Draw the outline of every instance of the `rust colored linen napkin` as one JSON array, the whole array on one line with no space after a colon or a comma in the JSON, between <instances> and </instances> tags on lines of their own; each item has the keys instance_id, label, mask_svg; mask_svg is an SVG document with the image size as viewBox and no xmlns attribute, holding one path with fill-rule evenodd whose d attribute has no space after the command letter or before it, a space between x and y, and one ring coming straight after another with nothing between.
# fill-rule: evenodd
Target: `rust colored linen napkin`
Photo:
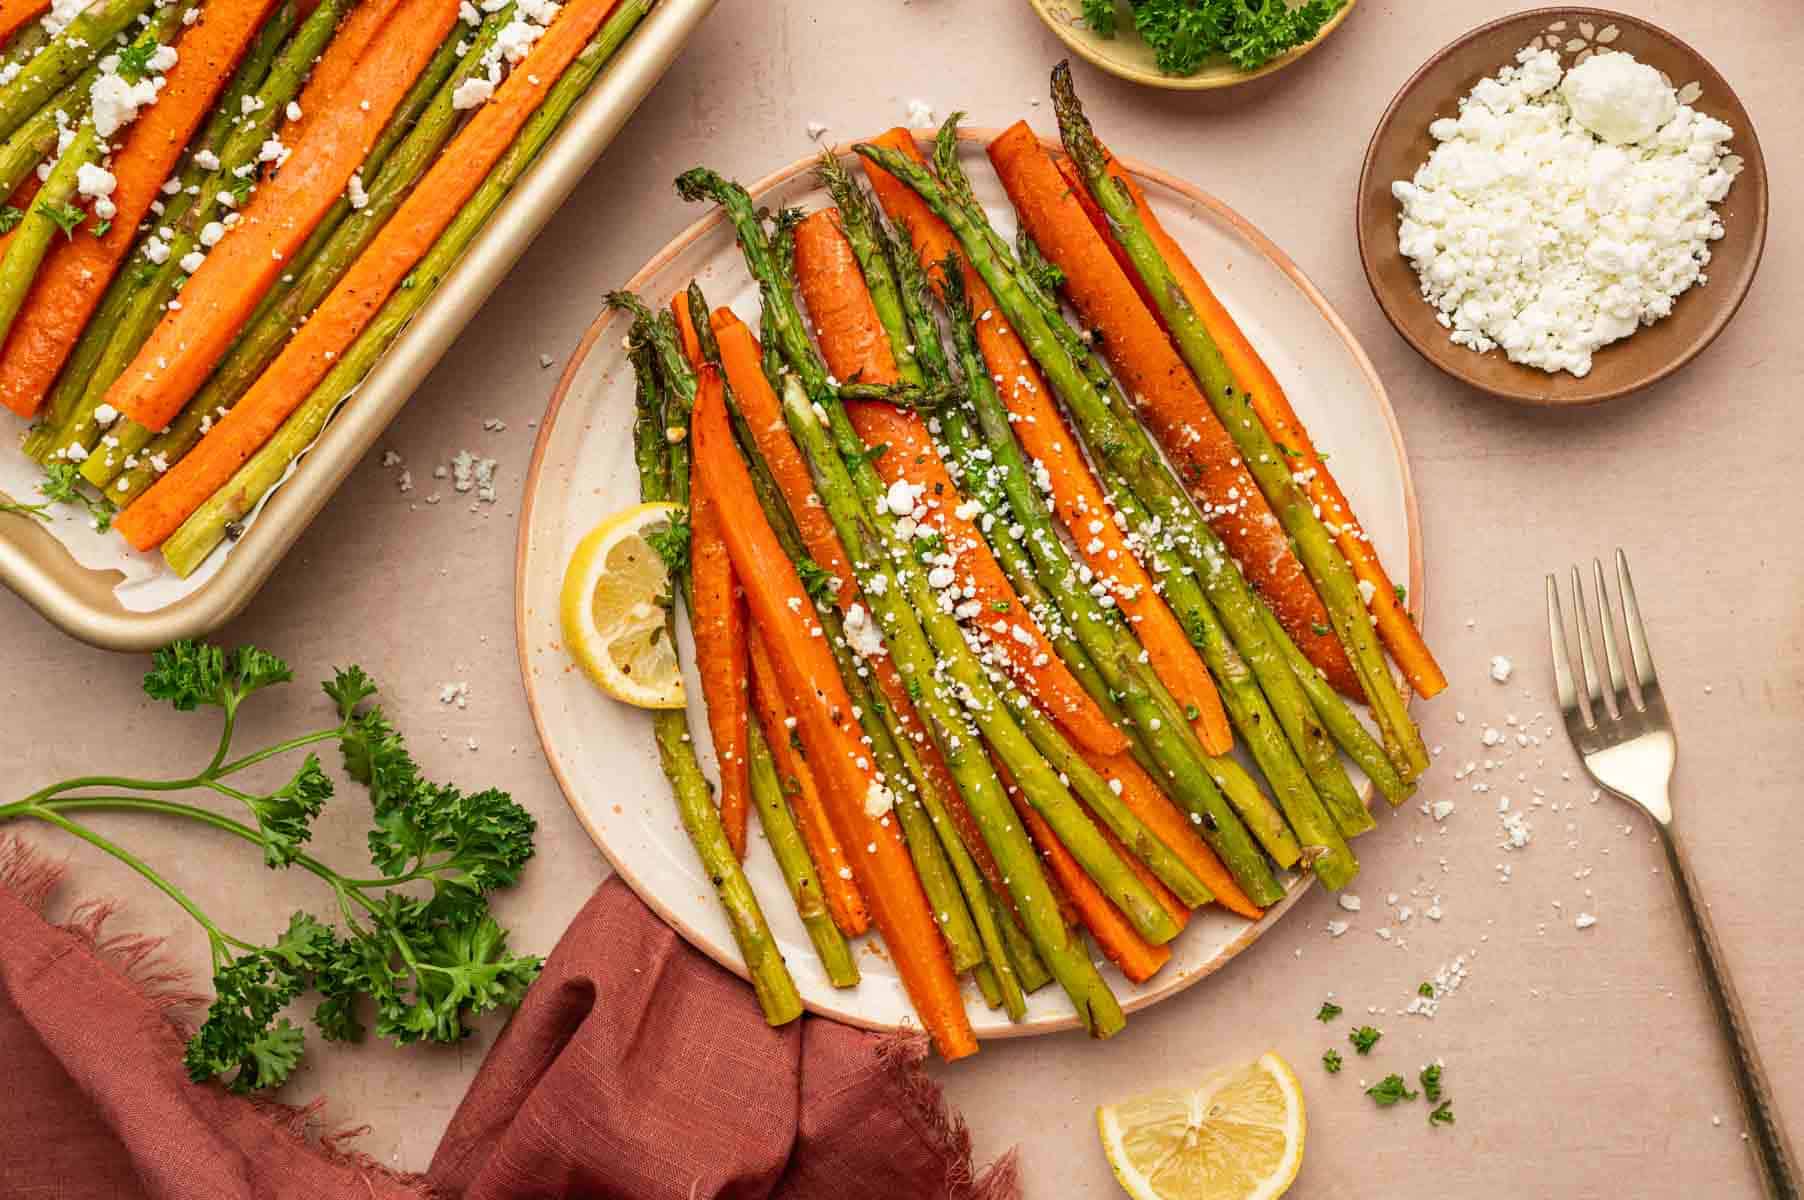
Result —
<instances>
[{"instance_id":1,"label":"rust colored linen napkin","mask_svg":"<svg viewBox=\"0 0 1804 1200\"><path fill-rule=\"evenodd\" d=\"M1011 1200L1019 1195L1012 1158L978 1174L972 1168L967 1134L920 1069L924 1040L879 1037L812 1016L779 1031L765 1026L748 987L683 943L616 878L605 882L580 912L480 1069L424 1176L389 1172L345 1145L357 1132L315 1135L318 1105L296 1108L188 1083L181 1061L187 1014L205 1000L158 960L156 939L110 932L108 903L77 904L59 925L44 917L61 870L15 839L0 838L0 1166L0 1197L67 1200L548 1200L557 1196L609 1200Z\"/></svg>"}]
</instances>

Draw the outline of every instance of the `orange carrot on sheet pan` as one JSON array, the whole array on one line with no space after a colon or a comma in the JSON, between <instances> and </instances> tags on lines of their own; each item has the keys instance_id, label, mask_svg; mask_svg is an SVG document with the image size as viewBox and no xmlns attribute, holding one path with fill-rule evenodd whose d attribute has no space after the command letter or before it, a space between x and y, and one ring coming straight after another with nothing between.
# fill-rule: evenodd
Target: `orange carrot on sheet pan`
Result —
<instances>
[{"instance_id":1,"label":"orange carrot on sheet pan","mask_svg":"<svg viewBox=\"0 0 1804 1200\"><path fill-rule=\"evenodd\" d=\"M0 350L0 403L26 417L36 412L140 232L139 228L176 166L193 134L212 108L276 0L245 0L229 5L208 5L203 19L185 31L177 43L179 59L164 77L166 81L158 99L128 127L111 161L115 184L110 199L116 210L106 235L61 239L45 259Z\"/></svg>"},{"instance_id":2,"label":"orange carrot on sheet pan","mask_svg":"<svg viewBox=\"0 0 1804 1200\"><path fill-rule=\"evenodd\" d=\"M201 386L259 302L318 223L344 191L403 96L437 50L459 15L457 0L404 0L391 21L384 24L356 64L357 87L344 89L306 118L306 127L282 169L258 188L236 228L214 249L183 288L182 307L165 316L104 401L148 429L162 430ZM229 459L232 470L267 438L247 436L266 425L269 412L245 398L233 411L244 412L233 431L222 435L223 422L177 466L211 464L213 474ZM196 505L217 488L183 488L184 495L199 490ZM140 549L160 543L162 536L133 540ZM310 388L302 387L289 397L290 406L305 397ZM291 382L284 378L269 385L286 395Z\"/></svg>"}]
</instances>

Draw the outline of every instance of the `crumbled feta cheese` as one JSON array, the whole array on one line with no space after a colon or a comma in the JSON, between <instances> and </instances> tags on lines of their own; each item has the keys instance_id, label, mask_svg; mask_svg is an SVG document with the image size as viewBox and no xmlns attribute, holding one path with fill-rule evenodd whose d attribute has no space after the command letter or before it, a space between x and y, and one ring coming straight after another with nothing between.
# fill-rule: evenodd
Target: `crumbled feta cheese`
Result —
<instances>
[{"instance_id":1,"label":"crumbled feta cheese","mask_svg":"<svg viewBox=\"0 0 1804 1200\"><path fill-rule=\"evenodd\" d=\"M1510 659L1502 655L1496 655L1491 658L1489 672L1492 679L1498 683L1507 683L1513 671L1513 664Z\"/></svg>"},{"instance_id":2,"label":"crumbled feta cheese","mask_svg":"<svg viewBox=\"0 0 1804 1200\"><path fill-rule=\"evenodd\" d=\"M882 817L893 809L895 801L892 791L873 779L868 785L864 803L864 811L866 816L874 820Z\"/></svg>"},{"instance_id":3,"label":"crumbled feta cheese","mask_svg":"<svg viewBox=\"0 0 1804 1200\"><path fill-rule=\"evenodd\" d=\"M1398 245L1420 275L1421 288L1455 343L1483 352L1501 346L1511 360L1544 370L1588 374L1595 351L1669 315L1676 297L1705 280L1711 243L1724 235L1723 222L1713 206L1726 196L1742 162L1726 148L1734 130L1682 102L1655 71L1618 52L1595 54L1565 74L1555 51L1530 46L1494 77L1481 80L1460 103L1459 116L1436 119L1428 129L1437 146L1412 179L1391 184L1400 209Z\"/></svg>"}]
</instances>

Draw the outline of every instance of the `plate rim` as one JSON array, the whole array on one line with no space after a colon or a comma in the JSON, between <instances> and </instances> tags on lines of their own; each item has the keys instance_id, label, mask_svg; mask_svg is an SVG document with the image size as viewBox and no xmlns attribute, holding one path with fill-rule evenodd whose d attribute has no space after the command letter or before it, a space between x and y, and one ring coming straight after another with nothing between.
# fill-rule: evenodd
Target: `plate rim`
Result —
<instances>
[{"instance_id":1,"label":"plate rim","mask_svg":"<svg viewBox=\"0 0 1804 1200\"><path fill-rule=\"evenodd\" d=\"M1511 13L1480 24L1446 43L1424 60L1395 93L1375 125L1363 157L1355 192L1354 233L1367 286L1387 322L1419 356L1442 373L1484 394L1526 407L1559 409L1587 408L1655 386L1691 363L1716 341L1741 309L1752 287L1765 253L1771 204L1770 176L1752 114L1721 70L1686 40L1643 16L1588 5L1552 5ZM1462 47L1503 27L1514 24L1577 18L1632 25L1666 40L1697 60L1723 81L1724 91L1746 118L1736 132L1736 151L1755 169L1743 173L1763 180L1754 213L1755 241L1743 282L1728 305L1683 354L1632 381L1567 397L1555 396L1523 386L1520 390L1485 382L1432 353L1391 304L1388 292L1379 285L1377 255L1367 236L1373 173L1380 140L1391 127L1401 103L1422 84L1425 76ZM1394 236L1390 241L1390 251L1397 254Z\"/></svg>"},{"instance_id":2,"label":"plate rim","mask_svg":"<svg viewBox=\"0 0 1804 1200\"><path fill-rule=\"evenodd\" d=\"M730 946L718 950L613 854L580 804L551 744L534 676L527 627L527 568L544 462L558 418L589 355L617 314L604 307L585 331L562 370L541 420L526 473L516 535L514 596L516 653L527 704L544 759L573 815L614 873L690 946L743 980L750 977ZM1406 526L1410 611L1419 626L1426 618L1427 596L1420 511L1401 426L1380 375L1348 325L1291 258L1244 217L1210 193L1166 171L1125 156L1119 161L1129 173L1172 190L1215 215L1294 283L1346 346L1379 408L1398 466ZM1285 896L1205 962L1123 999L1123 1012L1131 1014L1173 997L1224 968L1266 933L1316 884L1313 874L1304 873L1291 882ZM681 230L620 287L636 291L702 236L728 223L718 206ZM1007 1025L978 1035L982 1040L1034 1037L1079 1028L1077 1015L1064 1013ZM894 1032L906 1024L872 1018L803 998L806 1011L853 1027L879 1032ZM744 185L755 201L812 168L820 157L815 152ZM958 131L961 142L987 142L1002 131L994 127L966 127ZM910 129L918 145L931 146L936 130ZM850 156L856 140L833 145L835 155ZM1415 699L1399 671L1395 672L1407 705ZM1035 133L1042 146L1054 151L1056 141ZM1363 799L1372 805L1374 789L1367 782Z\"/></svg>"}]
</instances>

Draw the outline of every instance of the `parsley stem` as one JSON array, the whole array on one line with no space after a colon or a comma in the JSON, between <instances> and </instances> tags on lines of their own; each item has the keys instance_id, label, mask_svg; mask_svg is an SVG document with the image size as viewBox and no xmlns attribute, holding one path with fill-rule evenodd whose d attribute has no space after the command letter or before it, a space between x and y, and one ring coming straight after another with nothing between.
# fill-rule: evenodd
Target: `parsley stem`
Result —
<instances>
[{"instance_id":1,"label":"parsley stem","mask_svg":"<svg viewBox=\"0 0 1804 1200\"><path fill-rule=\"evenodd\" d=\"M199 776L180 779L150 780L116 776L86 776L69 779L43 788L19 801L0 807L0 822L12 815L64 793L86 788L122 788L134 791L180 791L202 786L203 778Z\"/></svg>"},{"instance_id":2,"label":"parsley stem","mask_svg":"<svg viewBox=\"0 0 1804 1200\"><path fill-rule=\"evenodd\" d=\"M346 727L341 725L292 738L257 751L227 763L209 769L205 777L216 779L234 774L249 767L304 747L340 738Z\"/></svg>"},{"instance_id":3,"label":"parsley stem","mask_svg":"<svg viewBox=\"0 0 1804 1200\"><path fill-rule=\"evenodd\" d=\"M74 811L141 811L188 818L261 846L266 842L257 830L226 816L198 806L146 797L107 795L57 798L30 805L10 805L0 808L0 822L16 809L16 815L42 816L46 813ZM418 872L396 877L362 880L345 879L325 864L305 854L297 854L293 862L338 889L347 890L367 909L374 913L376 907L361 894L363 889L399 886L425 876ZM228 788L227 794L237 794Z\"/></svg>"},{"instance_id":4,"label":"parsley stem","mask_svg":"<svg viewBox=\"0 0 1804 1200\"><path fill-rule=\"evenodd\" d=\"M48 806L26 807L24 813L54 825L111 855L131 868L177 903L206 931L216 951L223 944L229 944L244 950L258 950L256 945L224 932L179 889L170 883L141 859L89 828L65 817Z\"/></svg>"},{"instance_id":5,"label":"parsley stem","mask_svg":"<svg viewBox=\"0 0 1804 1200\"><path fill-rule=\"evenodd\" d=\"M215 752L206 769L202 772L203 776L209 776L219 768L229 751L234 735L238 702L235 698L227 701L224 706L224 718L220 738Z\"/></svg>"}]
</instances>

